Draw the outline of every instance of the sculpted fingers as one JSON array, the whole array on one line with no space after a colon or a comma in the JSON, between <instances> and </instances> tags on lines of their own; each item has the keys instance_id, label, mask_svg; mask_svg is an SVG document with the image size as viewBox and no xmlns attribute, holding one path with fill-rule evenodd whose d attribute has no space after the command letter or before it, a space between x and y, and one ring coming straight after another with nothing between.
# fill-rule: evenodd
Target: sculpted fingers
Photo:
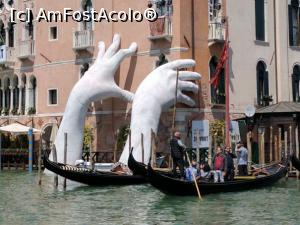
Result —
<instances>
[{"instance_id":1,"label":"sculpted fingers","mask_svg":"<svg viewBox=\"0 0 300 225\"><path fill-rule=\"evenodd\" d=\"M166 64L160 67L163 69L163 68L168 69L175 69L173 70L180 69L194 67L195 65L195 61L190 59L184 59L180 60L176 60Z\"/></svg>"},{"instance_id":2,"label":"sculpted fingers","mask_svg":"<svg viewBox=\"0 0 300 225\"><path fill-rule=\"evenodd\" d=\"M191 82L185 81L179 81L178 86L179 89L182 90L186 91L190 91L194 93L197 93L198 91L198 85L195 84Z\"/></svg>"},{"instance_id":3,"label":"sculpted fingers","mask_svg":"<svg viewBox=\"0 0 300 225\"><path fill-rule=\"evenodd\" d=\"M192 80L199 80L201 77L202 76L198 73L189 71L180 71L179 74L179 80L185 81Z\"/></svg>"},{"instance_id":4,"label":"sculpted fingers","mask_svg":"<svg viewBox=\"0 0 300 225\"><path fill-rule=\"evenodd\" d=\"M113 38L113 41L109 48L107 50L104 56L106 58L110 58L116 53L119 48L121 39L119 34L115 34Z\"/></svg>"},{"instance_id":5,"label":"sculpted fingers","mask_svg":"<svg viewBox=\"0 0 300 225\"><path fill-rule=\"evenodd\" d=\"M191 107L195 106L195 101L191 98L189 96L185 95L184 94L180 92L178 96L178 101Z\"/></svg>"},{"instance_id":6,"label":"sculpted fingers","mask_svg":"<svg viewBox=\"0 0 300 225\"><path fill-rule=\"evenodd\" d=\"M121 89L121 88L117 86L115 87L116 89L116 97L118 97L128 102L132 102L134 98L134 94L129 91Z\"/></svg>"},{"instance_id":7,"label":"sculpted fingers","mask_svg":"<svg viewBox=\"0 0 300 225\"><path fill-rule=\"evenodd\" d=\"M96 63L100 61L100 59L101 61L105 53L105 43L101 41L101 42L98 43L98 50L99 48L98 55L96 61Z\"/></svg>"},{"instance_id":8,"label":"sculpted fingers","mask_svg":"<svg viewBox=\"0 0 300 225\"><path fill-rule=\"evenodd\" d=\"M123 61L126 57L131 56L135 54L137 50L137 44L134 42L133 42L128 49L121 49L114 55L112 59L114 64L118 65L119 64Z\"/></svg>"}]
</instances>

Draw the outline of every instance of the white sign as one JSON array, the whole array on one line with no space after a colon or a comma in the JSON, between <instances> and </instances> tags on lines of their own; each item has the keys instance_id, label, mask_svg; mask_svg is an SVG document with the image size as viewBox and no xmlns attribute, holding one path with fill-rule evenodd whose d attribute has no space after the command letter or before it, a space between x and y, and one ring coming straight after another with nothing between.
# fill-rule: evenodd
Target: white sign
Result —
<instances>
[{"instance_id":1,"label":"white sign","mask_svg":"<svg viewBox=\"0 0 300 225\"><path fill-rule=\"evenodd\" d=\"M192 147L195 148L209 148L209 121L207 120L200 120L198 121L192 121Z\"/></svg>"},{"instance_id":2,"label":"white sign","mask_svg":"<svg viewBox=\"0 0 300 225\"><path fill-rule=\"evenodd\" d=\"M6 47L7 46L4 45L0 46L0 62L6 61Z\"/></svg>"},{"instance_id":3,"label":"white sign","mask_svg":"<svg viewBox=\"0 0 300 225\"><path fill-rule=\"evenodd\" d=\"M241 140L240 134L239 125L237 121L231 121L230 128L230 129L231 142L240 142Z\"/></svg>"}]
</instances>

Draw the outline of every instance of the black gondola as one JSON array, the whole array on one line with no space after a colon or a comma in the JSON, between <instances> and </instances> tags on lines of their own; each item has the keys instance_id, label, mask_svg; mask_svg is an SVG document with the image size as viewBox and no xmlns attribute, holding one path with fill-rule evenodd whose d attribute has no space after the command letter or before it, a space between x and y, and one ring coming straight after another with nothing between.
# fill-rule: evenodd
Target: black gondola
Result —
<instances>
[{"instance_id":1,"label":"black gondola","mask_svg":"<svg viewBox=\"0 0 300 225\"><path fill-rule=\"evenodd\" d=\"M237 179L233 181L227 181L223 183L215 183L208 181L199 181L198 184L201 194L204 195L213 193L228 192L233 192L246 190L268 186L274 183L285 176L287 172L287 166L278 163L274 165L264 168L270 175L262 175L255 177L248 177L248 179ZM148 170L148 174L147 178L151 185L155 187L164 193L174 195L179 195L183 196L190 195L197 195L196 187L194 182L190 182L182 180L172 177L172 175L161 174L160 172L154 171L149 165Z\"/></svg>"},{"instance_id":2,"label":"black gondola","mask_svg":"<svg viewBox=\"0 0 300 225\"><path fill-rule=\"evenodd\" d=\"M134 157L132 153L132 152L131 150L128 160L128 166L131 171L132 171L134 175L138 175L146 177L147 175L147 166L144 164L140 162L137 162Z\"/></svg>"},{"instance_id":3,"label":"black gondola","mask_svg":"<svg viewBox=\"0 0 300 225\"><path fill-rule=\"evenodd\" d=\"M300 171L300 161L296 156L294 153L291 157L291 161L293 166L299 171Z\"/></svg>"},{"instance_id":4,"label":"black gondola","mask_svg":"<svg viewBox=\"0 0 300 225\"><path fill-rule=\"evenodd\" d=\"M145 177L141 176L133 175L121 175L111 172L94 171L90 169L80 168L73 166L60 163L56 163L49 160L49 158L45 156L43 161L45 168L61 176L73 181L79 182L85 184L97 186L116 185L125 185L138 184L145 183L146 181Z\"/></svg>"}]
</instances>

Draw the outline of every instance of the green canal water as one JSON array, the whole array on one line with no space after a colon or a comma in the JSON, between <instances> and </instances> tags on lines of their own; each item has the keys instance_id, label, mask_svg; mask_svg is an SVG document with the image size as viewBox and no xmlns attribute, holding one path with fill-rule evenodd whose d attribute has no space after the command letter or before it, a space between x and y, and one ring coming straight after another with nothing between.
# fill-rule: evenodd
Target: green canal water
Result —
<instances>
[{"instance_id":1,"label":"green canal water","mask_svg":"<svg viewBox=\"0 0 300 225\"><path fill-rule=\"evenodd\" d=\"M53 186L53 177L44 175L42 186L37 186L37 173L30 174L25 172L5 172L0 172L0 224L11 225L25 225L40 224L44 225L61 224L84 224L88 225L97 224L155 224L159 225L170 224L212 224L216 225L231 224L243 224L247 225L256 224L272 225L276 224L295 225L300 225L300 182L294 179L282 180L272 187L257 190L235 193L220 194L204 196L204 201L200 202L194 197L172 197L164 195L149 185L114 187L104 187L106 188L83 186L75 183L69 184L65 191L59 186L56 190Z\"/></svg>"}]
</instances>

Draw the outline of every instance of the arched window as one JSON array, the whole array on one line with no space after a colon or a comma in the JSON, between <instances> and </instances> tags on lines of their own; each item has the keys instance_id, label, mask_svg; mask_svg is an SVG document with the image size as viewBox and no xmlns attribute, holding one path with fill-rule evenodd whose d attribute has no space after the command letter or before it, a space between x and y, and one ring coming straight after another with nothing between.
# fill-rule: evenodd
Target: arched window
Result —
<instances>
[{"instance_id":1,"label":"arched window","mask_svg":"<svg viewBox=\"0 0 300 225\"><path fill-rule=\"evenodd\" d=\"M294 66L293 70L292 79L292 84L293 100L295 102L300 102L299 89L300 73L300 67L299 65L295 65L297 66Z\"/></svg>"},{"instance_id":2,"label":"arched window","mask_svg":"<svg viewBox=\"0 0 300 225\"><path fill-rule=\"evenodd\" d=\"M266 70L266 66L264 62L260 61L259 61L256 68L257 72L257 104L260 106L268 106L271 100L269 94L269 86L268 71Z\"/></svg>"},{"instance_id":3,"label":"arched window","mask_svg":"<svg viewBox=\"0 0 300 225\"><path fill-rule=\"evenodd\" d=\"M0 46L3 45L7 44L6 43L6 36L5 29L3 21L0 21Z\"/></svg>"},{"instance_id":4,"label":"arched window","mask_svg":"<svg viewBox=\"0 0 300 225\"><path fill-rule=\"evenodd\" d=\"M156 67L158 67L167 63L168 63L168 60L167 60L165 55L164 54L160 54L159 58L156 62Z\"/></svg>"},{"instance_id":5,"label":"arched window","mask_svg":"<svg viewBox=\"0 0 300 225\"><path fill-rule=\"evenodd\" d=\"M93 23L92 19L91 14L92 16L91 12L93 7L92 4L92 0L83 0L82 3L82 7L83 11L88 12L89 12L90 18L90 20L84 21L83 22L83 30L92 30L92 21Z\"/></svg>"},{"instance_id":6,"label":"arched window","mask_svg":"<svg viewBox=\"0 0 300 225\"><path fill-rule=\"evenodd\" d=\"M217 88L215 90L215 88L212 84L211 87L211 103L214 104L225 104L225 78L224 69L222 69L220 75L219 75L220 77ZM209 63L210 73L210 79L212 79L218 63L217 57L215 56L213 56L210 61Z\"/></svg>"},{"instance_id":7,"label":"arched window","mask_svg":"<svg viewBox=\"0 0 300 225\"><path fill-rule=\"evenodd\" d=\"M80 78L84 76L85 72L89 69L89 64L87 63L85 63L81 66L80 71Z\"/></svg>"},{"instance_id":8,"label":"arched window","mask_svg":"<svg viewBox=\"0 0 300 225\"><path fill-rule=\"evenodd\" d=\"M25 32L26 32L25 34L27 38L32 39L34 38L34 33L33 18L34 20L33 14L31 10L30 10L28 11L27 12L26 17L26 21L30 21L28 22L26 22L25 27Z\"/></svg>"},{"instance_id":9,"label":"arched window","mask_svg":"<svg viewBox=\"0 0 300 225\"><path fill-rule=\"evenodd\" d=\"M5 114L8 114L10 106L10 98L11 100L10 92L11 94L9 87L10 89L10 80L7 76L4 80L4 93L5 97L4 106L4 110Z\"/></svg>"},{"instance_id":10,"label":"arched window","mask_svg":"<svg viewBox=\"0 0 300 225\"><path fill-rule=\"evenodd\" d=\"M8 33L9 39L8 41L9 47L14 47L14 37L15 39L14 30L15 23L9 22L8 25Z\"/></svg>"},{"instance_id":11,"label":"arched window","mask_svg":"<svg viewBox=\"0 0 300 225\"><path fill-rule=\"evenodd\" d=\"M19 86L18 88L19 84L18 77L16 76L14 76L13 81L13 112L15 112L16 113L19 106Z\"/></svg>"},{"instance_id":12,"label":"arched window","mask_svg":"<svg viewBox=\"0 0 300 225\"><path fill-rule=\"evenodd\" d=\"M24 114L25 113L26 99L26 76L24 75L22 75L21 81L22 85L22 89L21 90L22 94L21 103L21 114Z\"/></svg>"},{"instance_id":13,"label":"arched window","mask_svg":"<svg viewBox=\"0 0 300 225\"><path fill-rule=\"evenodd\" d=\"M36 108L36 92L37 82L35 76L31 76L30 78L29 91L29 99L30 97L29 104L29 110L32 110L32 113L35 112Z\"/></svg>"}]
</instances>

